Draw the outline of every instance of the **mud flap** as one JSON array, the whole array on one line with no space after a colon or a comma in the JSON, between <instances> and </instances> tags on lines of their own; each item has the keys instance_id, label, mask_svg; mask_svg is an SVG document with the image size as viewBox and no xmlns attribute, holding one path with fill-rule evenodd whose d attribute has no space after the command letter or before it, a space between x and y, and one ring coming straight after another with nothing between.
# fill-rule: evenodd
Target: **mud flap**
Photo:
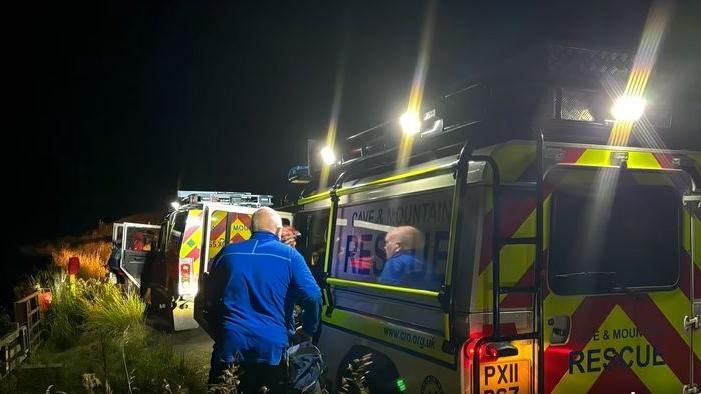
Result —
<instances>
[{"instance_id":1,"label":"mud flap","mask_svg":"<svg viewBox=\"0 0 701 394\"><path fill-rule=\"evenodd\" d=\"M194 299L182 299L177 301L173 310L173 323L174 331L180 331L194 329L200 327L194 317Z\"/></svg>"}]
</instances>

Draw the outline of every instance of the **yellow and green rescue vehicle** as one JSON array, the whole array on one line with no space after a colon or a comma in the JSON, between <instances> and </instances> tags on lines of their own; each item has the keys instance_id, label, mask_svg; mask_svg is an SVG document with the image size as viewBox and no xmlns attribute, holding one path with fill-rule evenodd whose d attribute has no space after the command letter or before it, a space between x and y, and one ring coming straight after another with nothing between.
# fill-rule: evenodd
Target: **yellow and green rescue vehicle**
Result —
<instances>
[{"instance_id":1,"label":"yellow and green rescue vehicle","mask_svg":"<svg viewBox=\"0 0 701 394\"><path fill-rule=\"evenodd\" d=\"M323 169L329 176L331 187L314 185L297 201L285 209L294 214L295 226L304 234L298 244L324 291L323 325L316 341L328 364L327 379L331 392L338 390L353 360L371 353L373 362L366 380L371 393L694 393L701 381L701 336L698 329L701 301L701 199L701 151L668 148L650 143L645 133L662 133L674 127L663 116L653 119L653 103L640 120L615 120L606 110L615 98L597 91L599 73L611 67L582 67L584 73L568 80L562 78L563 52L593 62L614 56L569 48L553 48L543 88L534 92L514 78L477 83L445 97L421 117L421 131L410 138L413 146L405 167L398 167L400 126L391 122L348 138L342 159ZM399 270L388 250L403 244L411 256ZM414 238L392 239L388 235L401 228ZM610 134L629 133L625 143L611 143ZM393 281L385 280L388 268L396 270Z\"/></svg>"}]
</instances>

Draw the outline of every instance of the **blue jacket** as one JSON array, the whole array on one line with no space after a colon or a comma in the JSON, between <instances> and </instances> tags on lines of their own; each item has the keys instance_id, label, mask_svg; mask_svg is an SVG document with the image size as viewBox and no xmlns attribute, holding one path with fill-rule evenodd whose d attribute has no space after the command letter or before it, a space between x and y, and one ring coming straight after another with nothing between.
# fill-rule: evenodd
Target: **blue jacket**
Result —
<instances>
[{"instance_id":1,"label":"blue jacket","mask_svg":"<svg viewBox=\"0 0 701 394\"><path fill-rule=\"evenodd\" d=\"M303 258L296 250L282 243L274 234L267 232L257 232L247 241L228 245L222 249L213 262L208 289L213 305L210 323L216 334L213 356L224 362L246 361L277 365L281 362L282 356L289 343L288 328L292 326L292 317L295 302L304 308L302 318L303 330L310 335L318 330L321 304L321 292Z\"/></svg>"},{"instance_id":2,"label":"blue jacket","mask_svg":"<svg viewBox=\"0 0 701 394\"><path fill-rule=\"evenodd\" d=\"M403 250L396 253L385 262L383 269L378 279L379 283L402 287L423 288L430 287L430 285L424 277L426 272L426 265L420 257L416 256L416 252L412 250Z\"/></svg>"}]
</instances>

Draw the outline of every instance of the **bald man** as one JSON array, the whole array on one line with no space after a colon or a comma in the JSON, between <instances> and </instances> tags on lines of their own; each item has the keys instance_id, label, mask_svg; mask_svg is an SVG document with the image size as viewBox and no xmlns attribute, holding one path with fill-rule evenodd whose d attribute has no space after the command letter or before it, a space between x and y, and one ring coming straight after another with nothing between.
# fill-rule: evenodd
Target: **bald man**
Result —
<instances>
[{"instance_id":1,"label":"bald man","mask_svg":"<svg viewBox=\"0 0 701 394\"><path fill-rule=\"evenodd\" d=\"M234 362L238 363L242 370L240 390L244 393L258 393L261 386L265 386L273 393L284 391L285 367L282 359L284 351L289 345L294 305L299 304L303 307L301 336L309 338L318 330L321 302L321 292L301 255L294 249L281 242L280 236L283 225L280 215L268 207L257 210L252 217L253 234L250 240L225 246L214 259L207 296L214 304L209 325L214 329L215 343L211 359L210 383L218 383L224 369Z\"/></svg>"},{"instance_id":2,"label":"bald man","mask_svg":"<svg viewBox=\"0 0 701 394\"><path fill-rule=\"evenodd\" d=\"M423 288L427 286L424 280L426 267L420 255L423 248L423 237L420 231L413 227L409 226L399 226L389 231L385 237L385 246L384 248L387 258L382 271L378 279L380 283L403 287Z\"/></svg>"}]
</instances>

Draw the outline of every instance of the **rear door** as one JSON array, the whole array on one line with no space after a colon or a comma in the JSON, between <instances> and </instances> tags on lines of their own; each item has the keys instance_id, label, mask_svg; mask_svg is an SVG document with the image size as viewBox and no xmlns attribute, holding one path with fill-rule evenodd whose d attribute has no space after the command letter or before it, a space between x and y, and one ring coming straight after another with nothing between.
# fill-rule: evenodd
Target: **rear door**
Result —
<instances>
[{"instance_id":1,"label":"rear door","mask_svg":"<svg viewBox=\"0 0 701 394\"><path fill-rule=\"evenodd\" d=\"M124 243L123 254L120 264L122 270L134 285L140 287L146 261L150 253L155 250L160 232L160 226L131 223L124 223L123 228L124 234L123 239Z\"/></svg>"},{"instance_id":2,"label":"rear door","mask_svg":"<svg viewBox=\"0 0 701 394\"><path fill-rule=\"evenodd\" d=\"M589 168L563 167L552 170L546 178L546 190L551 190L546 211L546 257L546 288L544 294L545 392L565 393L580 392L602 393L617 392L653 393L681 392L689 377L691 336L682 323L691 308L691 265L684 247L689 242L689 226L684 224L682 196L689 184L683 174L667 171L622 170L617 168Z\"/></svg>"},{"instance_id":3,"label":"rear door","mask_svg":"<svg viewBox=\"0 0 701 394\"><path fill-rule=\"evenodd\" d=\"M249 239L252 234L251 229L251 215L254 209L226 206L215 207L207 208L207 225L204 242L205 253L201 272L199 272L199 288L194 301L194 313L195 319L207 332L209 328L207 315L209 308L206 296L207 276L216 257L227 244L239 242Z\"/></svg>"},{"instance_id":4,"label":"rear door","mask_svg":"<svg viewBox=\"0 0 701 394\"><path fill-rule=\"evenodd\" d=\"M209 210L208 224L208 234L206 238L207 256L207 261L202 273L203 274L209 271L213 259L221 250L225 245L228 238L226 237L228 225L227 219L229 212L221 210Z\"/></svg>"},{"instance_id":5,"label":"rear door","mask_svg":"<svg viewBox=\"0 0 701 394\"><path fill-rule=\"evenodd\" d=\"M207 229L205 246L207 259L205 267L201 274L209 272L212 262L226 244L240 242L248 239L252 236L251 225L251 215L254 210L249 208L233 207L210 207L207 212Z\"/></svg>"}]
</instances>

